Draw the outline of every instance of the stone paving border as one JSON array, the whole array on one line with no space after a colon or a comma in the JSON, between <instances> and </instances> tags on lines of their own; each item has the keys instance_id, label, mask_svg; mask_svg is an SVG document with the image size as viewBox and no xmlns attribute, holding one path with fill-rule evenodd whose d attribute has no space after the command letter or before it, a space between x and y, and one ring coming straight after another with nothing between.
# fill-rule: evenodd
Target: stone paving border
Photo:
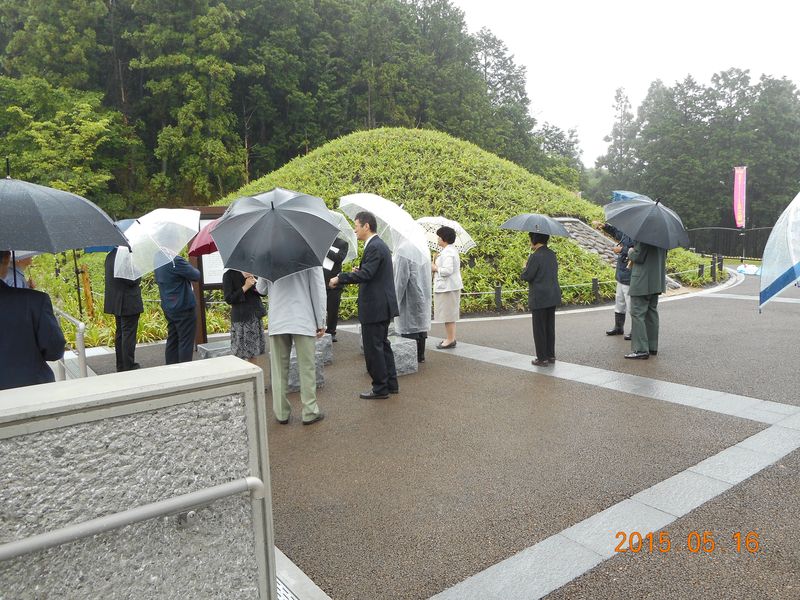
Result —
<instances>
[{"instance_id":1,"label":"stone paving border","mask_svg":"<svg viewBox=\"0 0 800 600\"><path fill-rule=\"evenodd\" d=\"M471 344L461 344L453 350L432 350L578 382L769 424L768 428L635 495L604 510L480 572L434 596L432 600L529 600L542 597L559 588L615 555L616 539L608 532L623 531L657 531L760 471L800 447L800 407L574 364L559 362L550 367L535 367L530 364L530 356ZM432 346L438 339L429 338Z\"/></svg>"}]
</instances>

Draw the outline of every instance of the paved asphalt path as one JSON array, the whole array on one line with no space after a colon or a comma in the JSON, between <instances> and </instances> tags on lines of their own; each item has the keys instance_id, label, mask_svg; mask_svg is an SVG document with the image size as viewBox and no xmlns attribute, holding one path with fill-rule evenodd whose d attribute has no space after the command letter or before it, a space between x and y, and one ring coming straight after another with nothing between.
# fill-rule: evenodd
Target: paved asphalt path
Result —
<instances>
[{"instance_id":1,"label":"paved asphalt path","mask_svg":"<svg viewBox=\"0 0 800 600\"><path fill-rule=\"evenodd\" d=\"M604 509L639 492L766 428L761 423L432 351L418 373L400 378L401 393L384 401L364 401L356 394L370 388L356 334L341 331L319 400L327 419L310 427L300 426L298 394L290 395L294 410L289 426L268 423L276 545L334 599L427 598ZM678 598L745 597L800 598L800 567L799 452L795 452L669 525L672 540L685 540L690 530L711 531L727 552L618 555L549 595L554 598ZM662 338L657 359L628 362L621 357L630 345L602 333L613 323L613 308L557 316L557 355L563 361L798 405L794 373L798 351L793 339L800 330L800 304L773 303L759 316L754 301L711 296L662 302ZM524 318L495 321L462 321L458 326L459 341L532 354L530 320ZM758 531L761 547L756 554L730 552L732 533ZM163 364L163 344L137 348L137 359L144 366ZM726 294L757 295L757 278L726 290ZM113 355L90 358L90 366L98 372L113 370ZM434 325L432 335L442 335L442 325Z\"/></svg>"}]
</instances>

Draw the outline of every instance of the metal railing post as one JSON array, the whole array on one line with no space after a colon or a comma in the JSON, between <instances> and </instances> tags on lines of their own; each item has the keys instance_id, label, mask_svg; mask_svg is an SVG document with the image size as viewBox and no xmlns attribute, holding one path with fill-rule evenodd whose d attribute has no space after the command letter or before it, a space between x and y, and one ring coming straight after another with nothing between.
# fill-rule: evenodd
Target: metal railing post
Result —
<instances>
[{"instance_id":1,"label":"metal railing post","mask_svg":"<svg viewBox=\"0 0 800 600\"><path fill-rule=\"evenodd\" d=\"M85 337L86 325L82 322L68 314L58 308L54 307L55 313L71 323L76 327L76 337L75 348L78 358L80 377L84 378L88 376L88 371L86 359Z\"/></svg>"},{"instance_id":2,"label":"metal railing post","mask_svg":"<svg viewBox=\"0 0 800 600\"><path fill-rule=\"evenodd\" d=\"M601 301L599 284L599 280L596 278L592 278L592 292L594 296L594 300L597 304Z\"/></svg>"},{"instance_id":3,"label":"metal railing post","mask_svg":"<svg viewBox=\"0 0 800 600\"><path fill-rule=\"evenodd\" d=\"M502 286L498 284L495 288L495 309L498 313L502 311Z\"/></svg>"},{"instance_id":4,"label":"metal railing post","mask_svg":"<svg viewBox=\"0 0 800 600\"><path fill-rule=\"evenodd\" d=\"M713 253L712 257L711 266L711 278L713 282L717 282L717 255Z\"/></svg>"},{"instance_id":5,"label":"metal railing post","mask_svg":"<svg viewBox=\"0 0 800 600\"><path fill-rule=\"evenodd\" d=\"M704 265L705 264L701 263L698 266L698 278L702 279L704 276Z\"/></svg>"}]
</instances>

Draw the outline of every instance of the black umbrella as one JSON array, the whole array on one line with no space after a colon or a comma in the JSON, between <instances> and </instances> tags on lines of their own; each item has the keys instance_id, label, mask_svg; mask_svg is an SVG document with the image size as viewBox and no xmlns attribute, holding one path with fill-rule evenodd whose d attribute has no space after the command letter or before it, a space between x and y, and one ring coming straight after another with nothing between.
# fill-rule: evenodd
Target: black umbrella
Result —
<instances>
[{"instance_id":1,"label":"black umbrella","mask_svg":"<svg viewBox=\"0 0 800 600\"><path fill-rule=\"evenodd\" d=\"M252 273L273 281L302 270L321 265L333 241L339 233L339 229L322 199L302 193L280 188L254 196L236 199L217 223L211 235L221 255L225 267Z\"/></svg>"},{"instance_id":2,"label":"black umbrella","mask_svg":"<svg viewBox=\"0 0 800 600\"><path fill-rule=\"evenodd\" d=\"M688 246L689 242L688 235L679 216L672 210L662 204L658 200L654 201L646 196L641 195L634 198L613 202L604 207L607 222L630 237L631 239L665 249L670 249L682 246Z\"/></svg>"},{"instance_id":3,"label":"black umbrella","mask_svg":"<svg viewBox=\"0 0 800 600\"><path fill-rule=\"evenodd\" d=\"M0 249L21 250L56 253L72 249L76 275L78 271L75 249L93 245L128 246L126 238L102 209L83 197L64 191L7 177L0 180ZM79 283L76 279L79 311L82 315ZM6 166L8 173L8 160Z\"/></svg>"},{"instance_id":4,"label":"black umbrella","mask_svg":"<svg viewBox=\"0 0 800 600\"><path fill-rule=\"evenodd\" d=\"M85 198L65 191L9 178L0 180L0 249L20 249L52 253L94 245L127 246L127 240L104 211Z\"/></svg>"},{"instance_id":5,"label":"black umbrella","mask_svg":"<svg viewBox=\"0 0 800 600\"><path fill-rule=\"evenodd\" d=\"M569 237L570 235L562 223L547 215L532 213L524 213L511 218L501 225L501 228L505 229L530 232L556 236Z\"/></svg>"}]
</instances>

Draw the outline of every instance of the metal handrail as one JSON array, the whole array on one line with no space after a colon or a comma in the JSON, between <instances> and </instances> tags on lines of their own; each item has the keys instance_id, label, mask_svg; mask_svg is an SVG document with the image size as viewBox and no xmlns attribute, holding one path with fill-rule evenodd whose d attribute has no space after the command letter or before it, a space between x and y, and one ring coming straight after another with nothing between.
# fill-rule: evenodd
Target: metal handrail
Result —
<instances>
[{"instance_id":1,"label":"metal handrail","mask_svg":"<svg viewBox=\"0 0 800 600\"><path fill-rule=\"evenodd\" d=\"M73 324L76 328L76 340L75 344L78 357L80 376L84 378L88 376L88 372L86 359L85 336L86 325L82 322L56 307L54 307L54 312L61 317Z\"/></svg>"},{"instance_id":2,"label":"metal handrail","mask_svg":"<svg viewBox=\"0 0 800 600\"><path fill-rule=\"evenodd\" d=\"M256 477L249 476L244 478L138 507L65 527L57 530L31 536L27 538L0 545L0 561L12 559L23 555L42 550L153 518L184 511L230 496L247 491L251 492L253 499L260 499L264 497L264 482Z\"/></svg>"}]
</instances>

